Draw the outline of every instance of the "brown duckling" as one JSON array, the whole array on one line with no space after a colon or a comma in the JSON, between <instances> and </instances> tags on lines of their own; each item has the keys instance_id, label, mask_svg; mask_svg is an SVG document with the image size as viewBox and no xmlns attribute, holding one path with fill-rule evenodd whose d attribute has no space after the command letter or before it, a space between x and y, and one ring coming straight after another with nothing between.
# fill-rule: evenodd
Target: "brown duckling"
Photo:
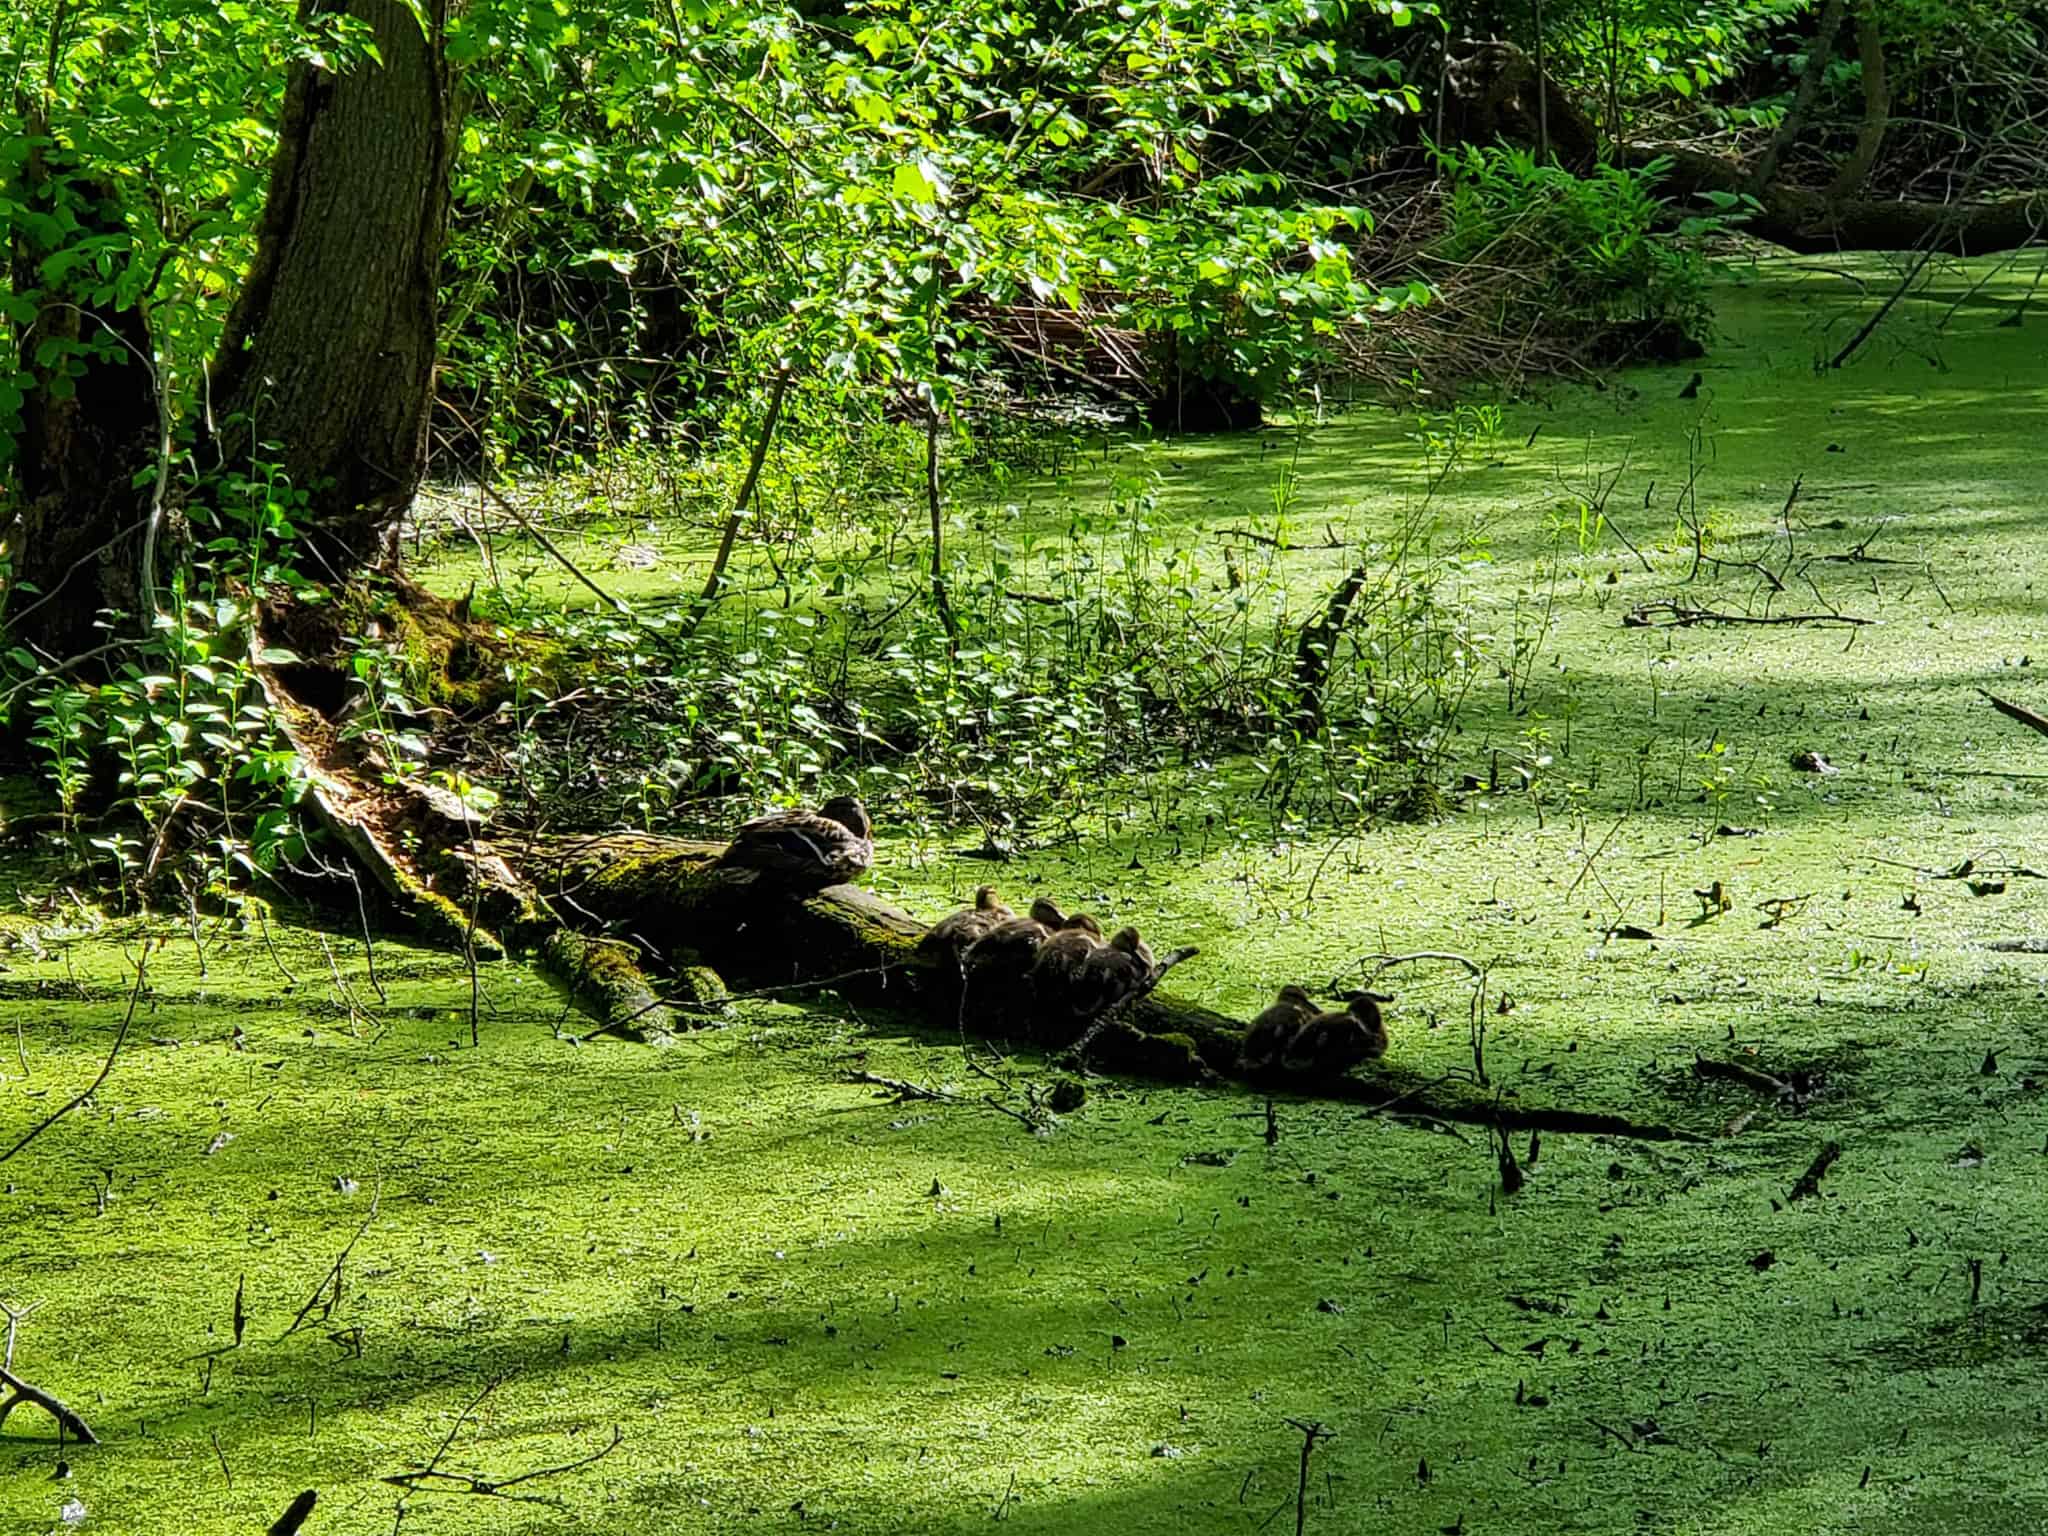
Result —
<instances>
[{"instance_id":1,"label":"brown duckling","mask_svg":"<svg viewBox=\"0 0 2048 1536\"><path fill-rule=\"evenodd\" d=\"M807 894L856 879L871 866L873 856L872 823L860 799L842 795L827 801L818 811L788 810L773 812L745 823L719 858L715 867L735 883L761 883Z\"/></svg>"},{"instance_id":2,"label":"brown duckling","mask_svg":"<svg viewBox=\"0 0 2048 1536\"><path fill-rule=\"evenodd\" d=\"M1274 1002L1258 1015L1247 1030L1239 1061L1239 1070L1247 1075L1270 1073L1279 1067L1282 1056L1305 1025L1317 1016L1318 1010L1307 992L1299 986L1290 984L1281 988Z\"/></svg>"},{"instance_id":3,"label":"brown duckling","mask_svg":"<svg viewBox=\"0 0 2048 1536\"><path fill-rule=\"evenodd\" d=\"M1098 922L1086 914L1078 914L1064 919L1058 930L1050 935L1039 948L1031 970L1031 976L1034 987L1053 989L1068 987L1079 977L1089 956L1104 943Z\"/></svg>"},{"instance_id":4,"label":"brown duckling","mask_svg":"<svg viewBox=\"0 0 2048 1536\"><path fill-rule=\"evenodd\" d=\"M1117 932L1106 944L1091 952L1085 959L1076 1000L1091 1020L1120 1002L1150 976L1156 964L1155 958L1135 927L1125 927Z\"/></svg>"},{"instance_id":5,"label":"brown duckling","mask_svg":"<svg viewBox=\"0 0 2048 1536\"><path fill-rule=\"evenodd\" d=\"M1135 958L1145 972L1149 973L1157 964L1156 957L1134 926L1126 926L1110 939L1110 946Z\"/></svg>"},{"instance_id":6,"label":"brown duckling","mask_svg":"<svg viewBox=\"0 0 2048 1536\"><path fill-rule=\"evenodd\" d=\"M1028 916L1003 918L967 947L961 962L966 988L965 1007L986 1015L1010 1011L1025 991L1024 984L1041 946L1068 921L1064 913L1051 901L1042 897L1033 900Z\"/></svg>"},{"instance_id":7,"label":"brown duckling","mask_svg":"<svg viewBox=\"0 0 2048 1536\"><path fill-rule=\"evenodd\" d=\"M953 913L937 922L919 941L916 953L928 962L958 970L969 947L1002 923L1015 918L1014 912L999 900L994 886L984 885L977 889L973 906Z\"/></svg>"},{"instance_id":8,"label":"brown duckling","mask_svg":"<svg viewBox=\"0 0 2048 1536\"><path fill-rule=\"evenodd\" d=\"M1047 941L1032 968L1031 981L1040 1033L1048 1044L1069 1044L1085 1026L1122 999L1150 974L1156 962L1135 928L1124 928L1106 943L1095 920L1083 916L1070 919L1067 928Z\"/></svg>"},{"instance_id":9,"label":"brown duckling","mask_svg":"<svg viewBox=\"0 0 2048 1536\"><path fill-rule=\"evenodd\" d=\"M1339 1076L1365 1061L1382 1057L1388 1049L1389 1037L1379 1005L1390 998L1363 990L1350 993L1345 1011L1321 1013L1306 1021L1282 1051L1281 1066L1290 1074L1325 1077Z\"/></svg>"}]
</instances>

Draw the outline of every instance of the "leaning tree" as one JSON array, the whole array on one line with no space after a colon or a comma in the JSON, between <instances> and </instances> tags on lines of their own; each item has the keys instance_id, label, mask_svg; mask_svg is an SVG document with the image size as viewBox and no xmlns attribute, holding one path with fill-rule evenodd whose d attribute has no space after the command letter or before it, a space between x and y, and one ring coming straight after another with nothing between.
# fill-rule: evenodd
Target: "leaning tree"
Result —
<instances>
[{"instance_id":1,"label":"leaning tree","mask_svg":"<svg viewBox=\"0 0 2048 1536\"><path fill-rule=\"evenodd\" d=\"M12 518L0 531L6 564L8 637L56 662L76 655L106 611L146 633L159 569L177 557L173 462L243 470L262 458L296 490L293 518L310 554L337 575L356 574L385 555L423 476L436 353L438 279L459 108L446 57L447 3L435 0L419 13L400 0L302 0L299 24L348 52L307 51L290 67L254 249L199 387L177 392L157 370L153 287L180 254L173 242L139 282L138 239L110 178L57 136L47 108L34 104L10 176L13 202L10 311L25 376L15 383L15 409ZM59 55L62 8L51 21L51 57Z\"/></svg>"}]
</instances>

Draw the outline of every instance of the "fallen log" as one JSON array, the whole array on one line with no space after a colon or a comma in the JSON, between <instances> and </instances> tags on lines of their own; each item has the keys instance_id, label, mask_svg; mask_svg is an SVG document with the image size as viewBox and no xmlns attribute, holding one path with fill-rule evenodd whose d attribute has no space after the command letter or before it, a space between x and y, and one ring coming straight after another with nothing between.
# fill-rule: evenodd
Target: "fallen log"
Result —
<instances>
[{"instance_id":1,"label":"fallen log","mask_svg":"<svg viewBox=\"0 0 2048 1536\"><path fill-rule=\"evenodd\" d=\"M1774 152L1754 166L1677 143L1626 144L1618 149L1621 162L1632 169L1663 165L1659 194L1677 205L1700 199L1750 198L1740 224L1744 234L1802 254L1826 254L1858 250L1922 250L1944 255L1981 256L2037 244L2048 225L2048 189L2033 188L1989 198L1960 197L1948 202L1851 195L1869 168L1862 157L1875 154L1875 143L1860 136L1858 149L1825 190L1801 187L1781 181ZM1448 71L1444 142L1488 145L1500 140L1533 151L1539 140L1538 100L1544 103L1542 122L1560 163L1582 174L1590 173L1599 158L1600 135L1590 117L1554 80L1542 79L1533 59L1512 42L1468 40L1456 45L1457 54ZM1797 109L1787 120L1796 132Z\"/></svg>"},{"instance_id":2,"label":"fallen log","mask_svg":"<svg viewBox=\"0 0 2048 1536\"><path fill-rule=\"evenodd\" d=\"M671 966L709 956L736 994L808 988L834 991L857 1003L914 1015L932 1028L980 1035L998 1024L960 1011L957 989L944 985L936 958L917 953L927 925L865 889L840 884L802 900L758 895L719 879L712 867L722 845L645 834L623 833L588 837L499 837L478 849L499 867L519 870L538 905L611 927ZM1361 1105L1376 1111L1398 1100L1400 1115L1511 1128L1682 1142L1708 1139L1694 1130L1570 1107L1499 1103L1491 1089L1428 1077L1400 1063L1381 1061L1370 1075L1298 1084L1301 1095ZM1092 1068L1170 1081L1211 1082L1236 1078L1244 1023L1156 987L1129 998L1087 1046Z\"/></svg>"},{"instance_id":3,"label":"fallen log","mask_svg":"<svg viewBox=\"0 0 2048 1536\"><path fill-rule=\"evenodd\" d=\"M486 835L480 817L445 791L398 773L287 686L279 668L265 660L256 667L282 728L305 764L310 786L303 809L424 929L471 954L490 957L504 948L529 953L599 1022L594 1034L659 1044L677 1030L708 1022L734 994L831 989L854 1001L917 1016L931 1027L976 1034L1001 1033L1007 1022L968 1016L934 956L917 953L927 925L860 886L838 885L806 897L734 880L715 866L725 845L627 831L584 836ZM1165 971L1196 952L1182 950L1085 1032L1088 1067L1167 1081L1214 1082L1236 1077L1245 1024L1158 988ZM1419 1119L1667 1141L1706 1140L1694 1131L1578 1109L1497 1104L1491 1093L1382 1062L1372 1076L1293 1084L1305 1096L1340 1100ZM642 968L643 957L666 975L659 982Z\"/></svg>"}]
</instances>

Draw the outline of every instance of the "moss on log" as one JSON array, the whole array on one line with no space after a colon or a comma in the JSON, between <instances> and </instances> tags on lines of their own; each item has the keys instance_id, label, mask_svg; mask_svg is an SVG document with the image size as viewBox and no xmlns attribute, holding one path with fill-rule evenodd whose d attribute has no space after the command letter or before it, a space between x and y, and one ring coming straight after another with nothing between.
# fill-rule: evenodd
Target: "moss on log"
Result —
<instances>
[{"instance_id":1,"label":"moss on log","mask_svg":"<svg viewBox=\"0 0 2048 1536\"><path fill-rule=\"evenodd\" d=\"M862 888L836 885L801 901L727 883L713 869L720 846L642 834L617 834L598 837L501 839L484 848L530 881L540 899L568 921L599 923L651 950L678 974L708 956L731 985L751 992L829 987L855 1001L916 1014L934 1027L980 1035L993 1032L995 1022L959 1012L958 989L939 974L935 957L917 953L926 924ZM1454 1077L1432 1079L1384 1060L1369 1075L1288 1085L1301 1096L1341 1100L1391 1115L1528 1129L1664 1140L1703 1140L1696 1132L1605 1113L1519 1104L1483 1085ZM1244 1023L1160 988L1132 1000L1087 1045L1086 1066L1173 1082L1235 1078Z\"/></svg>"},{"instance_id":2,"label":"moss on log","mask_svg":"<svg viewBox=\"0 0 2048 1536\"><path fill-rule=\"evenodd\" d=\"M611 1034L641 1043L660 1045L670 1043L679 1030L702 1026L726 1010L726 988L716 972L701 964L678 967L665 1000L642 969L633 946L617 940L590 937L570 929L557 928L548 933L537 951L543 969L600 1023L594 1034Z\"/></svg>"}]
</instances>

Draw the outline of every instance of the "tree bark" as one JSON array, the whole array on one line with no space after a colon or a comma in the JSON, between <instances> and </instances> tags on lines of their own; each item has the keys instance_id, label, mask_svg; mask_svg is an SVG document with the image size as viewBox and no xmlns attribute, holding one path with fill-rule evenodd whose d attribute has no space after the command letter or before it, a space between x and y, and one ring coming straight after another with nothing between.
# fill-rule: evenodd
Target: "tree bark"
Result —
<instances>
[{"instance_id":1,"label":"tree bark","mask_svg":"<svg viewBox=\"0 0 2048 1536\"><path fill-rule=\"evenodd\" d=\"M424 472L436 358L438 268L450 194L449 166L458 119L441 42L448 0L428 0L426 30L401 0L301 0L301 21L342 13L369 24L381 62L361 57L338 72L301 62L288 81L257 252L227 323L214 375L215 398L223 403L218 449L231 467L275 451L294 487L311 497L300 528L337 579L396 558L396 532Z\"/></svg>"},{"instance_id":2,"label":"tree bark","mask_svg":"<svg viewBox=\"0 0 2048 1536\"><path fill-rule=\"evenodd\" d=\"M273 457L308 501L294 516L309 549L339 581L395 556L395 533L424 472L436 353L436 298L457 115L440 41L448 0L428 0L426 31L403 0L300 0L301 22L343 13L369 25L380 61L360 57L338 72L300 62L289 78L256 254L229 317L211 378L211 460L233 470ZM113 183L83 174L67 151L46 145L27 158L7 192L51 221L18 221L9 257L11 290L38 298L35 318L16 339L28 369L12 517L0 530L1 617L10 640L35 642L53 659L77 654L96 642L99 611L139 609L145 504L134 477L150 465L160 424L149 333L143 311L93 301L94 263L62 259L85 241L122 236L127 223Z\"/></svg>"},{"instance_id":3,"label":"tree bark","mask_svg":"<svg viewBox=\"0 0 2048 1536\"><path fill-rule=\"evenodd\" d=\"M148 465L157 418L150 335L141 310L95 301L91 292L102 280L91 260L65 265L64 253L82 242L125 238L127 221L113 185L83 172L72 153L46 144L30 153L5 194L44 219L16 219L9 257L12 292L35 302L34 318L16 334L18 354L29 377L22 402L17 458L11 468L17 494L15 514L0 530L0 613L11 641L36 643L53 659L67 658L97 643L96 621L104 608L133 614L139 603L142 498L132 486L135 473Z\"/></svg>"}]
</instances>

